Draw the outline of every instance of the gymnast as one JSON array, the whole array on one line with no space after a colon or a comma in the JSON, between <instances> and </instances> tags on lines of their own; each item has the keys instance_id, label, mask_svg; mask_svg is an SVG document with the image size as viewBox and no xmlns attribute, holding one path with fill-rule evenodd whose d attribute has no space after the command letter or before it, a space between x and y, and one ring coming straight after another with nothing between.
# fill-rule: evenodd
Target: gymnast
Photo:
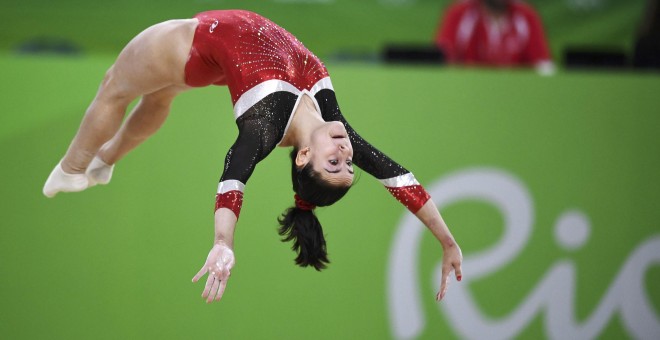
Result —
<instances>
[{"instance_id":1,"label":"gymnast","mask_svg":"<svg viewBox=\"0 0 660 340\"><path fill-rule=\"evenodd\" d=\"M322 62L288 31L258 14L241 10L218 10L199 13L192 19L169 20L149 27L130 41L107 72L94 99L88 108L77 133L64 156L48 177L43 189L44 196L53 197L59 192L75 192L110 181L115 163L158 130L168 115L172 101L180 93L192 88L216 85L228 87L239 132L236 140L227 153L216 196L214 221L215 229L214 243L202 268L193 278L194 283L208 273L202 296L207 302L220 301L234 264L234 230L241 211L244 188L256 165L278 147L291 147L291 169L294 203L278 220L283 241L292 241L296 265L323 270L329 262L323 231L314 211L316 207L329 206L343 197L352 185L355 165L379 180L389 192L427 226L443 248L441 287L435 298L439 301L445 296L452 270L460 282L462 257L460 249L429 195L410 172L365 141L347 122L339 108L328 72ZM139 102L124 121L129 103L138 98Z\"/></svg>"}]
</instances>

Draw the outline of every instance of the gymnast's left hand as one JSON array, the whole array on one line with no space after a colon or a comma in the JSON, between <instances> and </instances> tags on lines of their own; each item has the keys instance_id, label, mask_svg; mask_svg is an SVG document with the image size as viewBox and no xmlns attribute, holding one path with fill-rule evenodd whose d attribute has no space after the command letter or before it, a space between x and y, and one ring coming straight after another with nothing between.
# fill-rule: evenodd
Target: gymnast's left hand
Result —
<instances>
[{"instance_id":1,"label":"gymnast's left hand","mask_svg":"<svg viewBox=\"0 0 660 340\"><path fill-rule=\"evenodd\" d=\"M193 277L192 281L197 282L204 274L208 272L208 276L202 296L208 304L221 299L227 285L227 282L231 274L230 272L234 265L235 261L233 250L223 242L218 242L213 247L209 253L205 263L198 273Z\"/></svg>"},{"instance_id":2,"label":"gymnast's left hand","mask_svg":"<svg viewBox=\"0 0 660 340\"><path fill-rule=\"evenodd\" d=\"M440 289L436 296L436 301L442 300L446 294L450 280L450 274L454 272L457 281L462 281L462 253L460 247L454 242L447 246L443 246L442 271L441 285Z\"/></svg>"}]
</instances>

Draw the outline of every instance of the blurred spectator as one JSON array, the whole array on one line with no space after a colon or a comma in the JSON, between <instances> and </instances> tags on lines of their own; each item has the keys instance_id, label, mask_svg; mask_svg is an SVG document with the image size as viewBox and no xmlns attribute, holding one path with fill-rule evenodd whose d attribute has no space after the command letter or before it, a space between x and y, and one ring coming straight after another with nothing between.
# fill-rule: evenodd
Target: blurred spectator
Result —
<instances>
[{"instance_id":1,"label":"blurred spectator","mask_svg":"<svg viewBox=\"0 0 660 340\"><path fill-rule=\"evenodd\" d=\"M542 72L547 72L551 73L554 68L540 18L531 6L518 0L462 0L454 3L447 8L443 19L436 34L435 43L445 54L448 62L452 63L472 65L483 65L501 67L524 66L535 66Z\"/></svg>"},{"instance_id":2,"label":"blurred spectator","mask_svg":"<svg viewBox=\"0 0 660 340\"><path fill-rule=\"evenodd\" d=\"M638 29L635 45L633 64L636 68L649 68L660 69L660 7L657 0L648 0L643 16Z\"/></svg>"}]
</instances>

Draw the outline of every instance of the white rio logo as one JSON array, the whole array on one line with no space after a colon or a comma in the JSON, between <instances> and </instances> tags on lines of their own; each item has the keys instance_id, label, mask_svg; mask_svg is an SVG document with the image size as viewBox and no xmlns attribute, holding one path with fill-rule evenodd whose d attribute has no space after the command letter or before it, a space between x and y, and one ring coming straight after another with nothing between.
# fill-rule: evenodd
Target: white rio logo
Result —
<instances>
[{"instance_id":1,"label":"white rio logo","mask_svg":"<svg viewBox=\"0 0 660 340\"><path fill-rule=\"evenodd\" d=\"M548 269L537 285L508 316L500 318L492 318L480 311L469 289L471 282L483 279L509 264L526 245L531 233L534 216L533 200L525 187L517 178L501 170L488 168L477 168L462 171L444 178L430 186L429 191L439 207L465 200L485 201L499 210L503 217L505 228L502 238L488 250L466 255L464 259L464 277L462 283L453 285L442 303L437 306L443 310L455 332L462 338L508 339L516 336L542 312L546 335L552 339L587 339L597 337L605 328L613 316L618 313L622 325L631 336L642 339L660 339L660 320L647 294L649 287L645 287L645 275L648 269L660 263L660 234L647 238L632 251L596 307L584 321L577 321L574 304L576 276L576 268L573 262L566 260L558 261ZM423 226L412 214L406 213L396 232L388 266L388 288L390 323L395 338L412 338L420 335L425 326L418 272L418 251L421 240L426 233ZM576 210L563 212L555 224L555 237L559 245L567 249L577 249L589 239L590 225L587 216ZM434 287L439 287L441 266L439 262L432 277Z\"/></svg>"}]
</instances>

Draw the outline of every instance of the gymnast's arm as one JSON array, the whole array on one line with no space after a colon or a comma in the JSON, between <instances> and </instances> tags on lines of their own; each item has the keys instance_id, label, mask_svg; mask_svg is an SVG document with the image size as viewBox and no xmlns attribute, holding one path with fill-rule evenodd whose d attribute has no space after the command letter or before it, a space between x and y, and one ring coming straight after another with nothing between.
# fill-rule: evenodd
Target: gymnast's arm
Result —
<instances>
[{"instance_id":1,"label":"gymnast's arm","mask_svg":"<svg viewBox=\"0 0 660 340\"><path fill-rule=\"evenodd\" d=\"M445 295L451 271L455 271L456 278L460 281L462 277L461 265L462 255L459 247L428 193L417 181L411 173L365 140L350 126L339 109L334 91L325 89L318 92L315 96L322 112L325 121L339 121L343 123L348 133L354 151L353 158L353 163L380 181L392 195L411 211L431 232L440 243L443 248L442 283L436 299L441 300Z\"/></svg>"},{"instance_id":2,"label":"gymnast's arm","mask_svg":"<svg viewBox=\"0 0 660 340\"><path fill-rule=\"evenodd\" d=\"M241 209L245 184L251 175L257 163L267 156L276 146L275 139L268 135L273 133L257 121L245 118L238 121L239 129L239 135L236 141L227 153L225 160L225 167L218 188L216 199L214 219L215 233L213 246L203 266L193 279L194 283L205 274L209 274L202 296L208 303L221 300L231 271L235 263L234 254L234 231Z\"/></svg>"}]
</instances>

